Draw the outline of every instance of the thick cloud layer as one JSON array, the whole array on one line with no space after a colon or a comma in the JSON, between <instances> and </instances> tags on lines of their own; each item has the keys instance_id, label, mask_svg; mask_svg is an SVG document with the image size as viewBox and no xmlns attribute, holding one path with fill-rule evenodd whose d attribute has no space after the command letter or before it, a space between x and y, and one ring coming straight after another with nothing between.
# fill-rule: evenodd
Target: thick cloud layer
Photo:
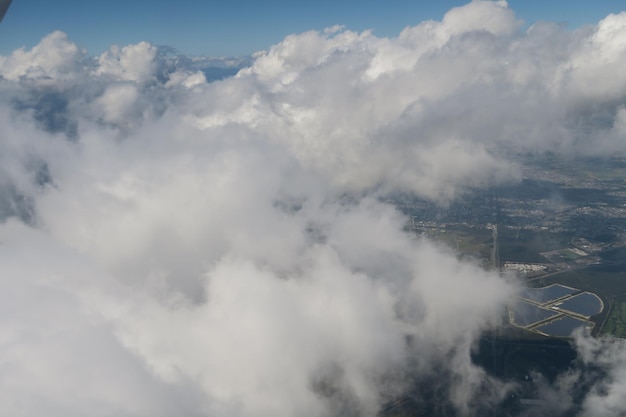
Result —
<instances>
[{"instance_id":1,"label":"thick cloud layer","mask_svg":"<svg viewBox=\"0 0 626 417\"><path fill-rule=\"evenodd\" d=\"M469 189L517 180L520 168L506 158L516 151L568 150L577 153L624 152L626 84L619 71L625 64L626 13L572 33L550 23L536 24L525 33L506 3L476 2L451 10L441 22L423 22L392 39L340 29L289 35L232 77L210 83L193 58L181 59L146 43L112 48L97 58L90 58L61 32L51 33L38 46L0 57L0 235L2 367L0 412L11 416L140 415L294 416L375 415L384 403L402 394L415 381L435 374L446 381L447 395L461 412L471 414L505 394L470 359L470 352L482 330L498 324L504 304L515 294L516 284L458 258L454 253L403 231L406 219L377 197L400 190L445 204ZM621 392L618 384L595 394ZM585 411L597 406L590 396Z\"/></svg>"}]
</instances>

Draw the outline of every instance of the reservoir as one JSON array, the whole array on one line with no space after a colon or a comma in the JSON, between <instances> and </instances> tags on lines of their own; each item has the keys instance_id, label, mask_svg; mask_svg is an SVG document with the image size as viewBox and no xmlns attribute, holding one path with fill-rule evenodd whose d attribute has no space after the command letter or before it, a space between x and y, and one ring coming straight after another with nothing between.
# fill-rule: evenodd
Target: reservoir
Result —
<instances>
[{"instance_id":1,"label":"reservoir","mask_svg":"<svg viewBox=\"0 0 626 417\"><path fill-rule=\"evenodd\" d=\"M549 286L540 288L527 288L523 290L520 296L528 300L541 304L545 304L576 293L580 291L580 290L559 284L553 284Z\"/></svg>"},{"instance_id":2,"label":"reservoir","mask_svg":"<svg viewBox=\"0 0 626 417\"><path fill-rule=\"evenodd\" d=\"M553 308L561 310L566 310L575 314L578 314L582 316L589 317L600 313L603 309L603 303L597 295L589 292L585 292L574 296L560 303L555 304Z\"/></svg>"},{"instance_id":3,"label":"reservoir","mask_svg":"<svg viewBox=\"0 0 626 417\"><path fill-rule=\"evenodd\" d=\"M555 311L542 308L530 303L523 301L519 301L510 308L512 322L516 325L522 327L526 327L534 323L545 320L551 317L557 316L559 313Z\"/></svg>"},{"instance_id":4,"label":"reservoir","mask_svg":"<svg viewBox=\"0 0 626 417\"><path fill-rule=\"evenodd\" d=\"M570 316L564 316L534 329L549 336L562 337L570 337L573 331L581 327L586 327L590 328L593 327L593 323Z\"/></svg>"},{"instance_id":5,"label":"reservoir","mask_svg":"<svg viewBox=\"0 0 626 417\"><path fill-rule=\"evenodd\" d=\"M555 283L549 286L538 288L526 288L521 291L518 301L509 306L509 319L511 324L529 331L556 337L570 337L573 331L581 327L590 329L594 328L594 323L586 319L601 313L604 309L604 303L596 294L561 284Z\"/></svg>"}]
</instances>

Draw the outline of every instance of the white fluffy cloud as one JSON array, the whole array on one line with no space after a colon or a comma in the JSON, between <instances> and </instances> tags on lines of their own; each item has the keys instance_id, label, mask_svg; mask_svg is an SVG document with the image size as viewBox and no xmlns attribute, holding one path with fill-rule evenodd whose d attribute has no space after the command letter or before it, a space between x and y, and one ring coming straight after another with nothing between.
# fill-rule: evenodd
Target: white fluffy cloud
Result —
<instances>
[{"instance_id":1,"label":"white fluffy cloud","mask_svg":"<svg viewBox=\"0 0 626 417\"><path fill-rule=\"evenodd\" d=\"M402 229L407 219L377 197L401 190L445 205L468 189L517 180L520 168L503 157L512 152L570 147L576 152L623 152L625 86L616 72L624 60L622 40L626 14L609 16L595 27L572 33L552 24L536 25L525 33L505 2L474 2L450 11L441 22L423 22L390 39L340 29L291 35L254 58L254 62L235 76L211 84L191 59L170 61L148 42L113 48L96 58L87 58L62 32L54 32L29 51L21 50L0 59L0 217L0 243L2 299L2 413L29 415L151 415L289 416L376 415L382 404L404 391L412 377L438 372L449 381L450 400L467 413L486 375L471 362L469 353L481 331L499 323L502 307L515 293L516 285ZM573 124L584 110L604 112L609 125L593 124L582 134ZM601 83L589 82L594 73L607 78Z\"/></svg>"},{"instance_id":2,"label":"white fluffy cloud","mask_svg":"<svg viewBox=\"0 0 626 417\"><path fill-rule=\"evenodd\" d=\"M145 41L140 43L123 47L113 46L98 57L98 67L95 72L99 75L109 76L115 79L130 81L134 81L140 83L148 82L154 78L156 69L156 64L155 60L157 49Z\"/></svg>"},{"instance_id":3,"label":"white fluffy cloud","mask_svg":"<svg viewBox=\"0 0 626 417\"><path fill-rule=\"evenodd\" d=\"M55 31L42 39L40 43L29 51L27 51L22 48L15 51L9 56L0 56L0 74L5 78L9 80L16 80L22 77L34 79L41 79L50 78L59 79L75 76L75 71L78 70L77 65L83 55L76 45L67 39L67 35L59 31Z\"/></svg>"}]
</instances>

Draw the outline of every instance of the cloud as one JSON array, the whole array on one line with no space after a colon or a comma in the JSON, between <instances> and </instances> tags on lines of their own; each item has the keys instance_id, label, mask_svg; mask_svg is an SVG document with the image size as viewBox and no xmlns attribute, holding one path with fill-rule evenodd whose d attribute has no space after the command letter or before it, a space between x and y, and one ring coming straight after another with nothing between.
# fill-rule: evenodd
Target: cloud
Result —
<instances>
[{"instance_id":1,"label":"cloud","mask_svg":"<svg viewBox=\"0 0 626 417\"><path fill-rule=\"evenodd\" d=\"M568 66L568 79L571 83L573 92L585 98L608 100L621 98L626 87L626 83L619 75L619 66L623 63L626 35L626 12L618 14L612 14L599 22L594 32L583 41L578 50L574 52Z\"/></svg>"},{"instance_id":2,"label":"cloud","mask_svg":"<svg viewBox=\"0 0 626 417\"><path fill-rule=\"evenodd\" d=\"M75 416L94 413L98 415L170 415L180 412L191 415L198 415L199 401L192 386L165 384L155 379L150 371L134 354L121 344L111 320L125 309L122 299L124 292L115 287L115 281L101 274L98 268L44 234L13 221L7 221L0 227L2 292L2 365L5 371L0 381L3 413L27 415Z\"/></svg>"},{"instance_id":3,"label":"cloud","mask_svg":"<svg viewBox=\"0 0 626 417\"><path fill-rule=\"evenodd\" d=\"M621 400L626 392L626 345L623 340L600 340L592 339L579 335L577 339L577 345L582 363L592 369L588 373L596 372L595 378L591 378L591 387L583 402L581 416L614 416L626 413L626 407Z\"/></svg>"},{"instance_id":4,"label":"cloud","mask_svg":"<svg viewBox=\"0 0 626 417\"><path fill-rule=\"evenodd\" d=\"M406 29L395 39L338 28L294 34L256 56L233 76L213 82L207 69L238 69L247 61L192 59L145 42L111 49L90 59L60 32L54 32L29 51L21 49L0 59L0 251L2 274L2 413L29 415L159 415L290 416L375 415L383 405L417 386L430 385L434 374L443 387L443 399L463 415L478 414L501 401L509 385L492 379L470 359L482 331L499 325L503 307L517 291L517 283L458 258L454 252L404 231L407 219L380 197L400 191L444 205L472 189L517 181L521 171L511 154L564 149L581 153L623 152L625 87L614 73L621 63L623 15L610 16L595 26L571 32L549 23L535 25L525 32L505 2L473 2L447 13L441 22L428 21ZM582 410L597 410L599 397L618 398L621 377L618 371L606 384L590 391ZM598 84L589 82L593 74L603 74L609 79ZM425 402L431 390L416 392Z\"/></svg>"},{"instance_id":5,"label":"cloud","mask_svg":"<svg viewBox=\"0 0 626 417\"><path fill-rule=\"evenodd\" d=\"M537 391L541 399L539 404L533 409L534 415L572 415L584 417L597 416L602 416L606 417L623 415L626 410L621 399L626 391L626 346L623 339L603 338L593 338L583 332L579 332L574 335L573 346L578 354L577 359L568 370L557 376L556 380L551 384L539 375L533 375L537 380Z\"/></svg>"},{"instance_id":6,"label":"cloud","mask_svg":"<svg viewBox=\"0 0 626 417\"><path fill-rule=\"evenodd\" d=\"M99 97L95 104L101 108L95 111L103 116L103 120L112 123L119 125L128 119L134 119L138 116L132 113L136 102L139 97L139 93L134 85L130 84L118 84L110 87L105 90L101 97Z\"/></svg>"},{"instance_id":7,"label":"cloud","mask_svg":"<svg viewBox=\"0 0 626 417\"><path fill-rule=\"evenodd\" d=\"M123 47L113 46L98 57L98 66L95 71L97 75L108 76L116 79L144 83L154 79L156 68L155 58L157 53L157 48L146 42L140 42L140 43Z\"/></svg>"},{"instance_id":8,"label":"cloud","mask_svg":"<svg viewBox=\"0 0 626 417\"><path fill-rule=\"evenodd\" d=\"M74 43L69 41L66 34L60 31L56 31L43 38L40 43L29 51L27 51L22 48L15 51L8 57L4 56L0 57L0 72L4 78L11 80L15 80L21 77L33 79L60 78L69 78L75 75L77 61L82 57L82 53Z\"/></svg>"}]
</instances>

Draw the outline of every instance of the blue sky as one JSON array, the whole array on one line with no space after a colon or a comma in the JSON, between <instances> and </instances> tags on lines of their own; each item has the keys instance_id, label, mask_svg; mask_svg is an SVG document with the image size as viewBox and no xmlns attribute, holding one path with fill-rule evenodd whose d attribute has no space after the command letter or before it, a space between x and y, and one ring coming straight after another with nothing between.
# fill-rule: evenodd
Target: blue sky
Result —
<instances>
[{"instance_id":1,"label":"blue sky","mask_svg":"<svg viewBox=\"0 0 626 417\"><path fill-rule=\"evenodd\" d=\"M124 45L146 40L158 45L170 45L188 54L203 55L244 55L269 47L289 34L341 24L352 30L373 29L378 36L395 36L405 27L429 19L439 20L449 8L467 3L459 0L427 1L405 0L373 1L322 0L303 2L280 0L241 0L217 1L179 0L175 1L153 0L14 0L0 28L0 54L7 54L19 47L31 48L45 35L55 30L65 31L73 41L93 55L98 54L112 44ZM530 24L538 20L547 20L565 23L571 28L595 22L610 13L616 13L626 9L622 0L566 1L524 0L510 0L509 4L519 18Z\"/></svg>"}]
</instances>

